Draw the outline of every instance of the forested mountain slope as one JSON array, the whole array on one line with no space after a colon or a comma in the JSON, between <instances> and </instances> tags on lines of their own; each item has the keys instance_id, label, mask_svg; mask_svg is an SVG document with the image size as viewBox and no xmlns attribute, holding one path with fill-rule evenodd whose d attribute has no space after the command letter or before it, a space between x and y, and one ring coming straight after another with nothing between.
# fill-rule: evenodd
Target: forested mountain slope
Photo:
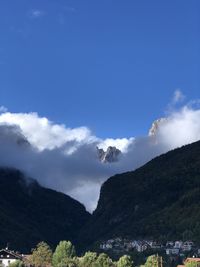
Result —
<instances>
[{"instance_id":1,"label":"forested mountain slope","mask_svg":"<svg viewBox=\"0 0 200 267\"><path fill-rule=\"evenodd\" d=\"M96 241L116 236L136 238L144 238L164 240L177 239L191 239L200 242L200 142L197 142L169 152L154 159L142 167L134 171L116 175L107 180L102 186L98 205L90 221L81 233L80 238L83 244L91 245Z\"/></svg>"},{"instance_id":2,"label":"forested mountain slope","mask_svg":"<svg viewBox=\"0 0 200 267\"><path fill-rule=\"evenodd\" d=\"M19 171L15 170L1 168L0 171L0 247L5 247L8 242L12 249L22 250L22 252L30 252L30 249L40 241L45 241L54 247L60 240L70 240L74 241L76 236L79 231L90 218L90 214L85 210L84 206L77 201L66 195L40 186L36 181L25 178L23 174Z\"/></svg>"}]
</instances>

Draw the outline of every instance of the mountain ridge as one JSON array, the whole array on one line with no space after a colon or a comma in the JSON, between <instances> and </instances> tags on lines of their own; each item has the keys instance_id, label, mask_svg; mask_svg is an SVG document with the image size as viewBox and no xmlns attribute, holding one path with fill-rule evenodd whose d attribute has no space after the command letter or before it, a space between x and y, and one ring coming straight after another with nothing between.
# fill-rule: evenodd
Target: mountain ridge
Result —
<instances>
[{"instance_id":1,"label":"mountain ridge","mask_svg":"<svg viewBox=\"0 0 200 267\"><path fill-rule=\"evenodd\" d=\"M34 180L28 179L18 170L6 168L0 168L0 237L1 235L0 246L4 247L8 242L12 248L19 250L20 249L24 252L30 252L31 248L41 241L45 241L54 247L55 247L60 240L66 239L75 242L76 236L80 229L86 222L89 219L90 215L82 204L68 196L62 193L42 187Z\"/></svg>"},{"instance_id":2,"label":"mountain ridge","mask_svg":"<svg viewBox=\"0 0 200 267\"><path fill-rule=\"evenodd\" d=\"M200 223L199 225L200 215L200 141L196 142L171 151L155 158L136 170L116 175L108 179L102 186L98 205L85 229L83 229L80 237L85 243L89 245L100 240L118 236L138 238L149 238L161 240L166 240L172 238L182 238L187 235L187 236L200 243Z\"/></svg>"}]
</instances>

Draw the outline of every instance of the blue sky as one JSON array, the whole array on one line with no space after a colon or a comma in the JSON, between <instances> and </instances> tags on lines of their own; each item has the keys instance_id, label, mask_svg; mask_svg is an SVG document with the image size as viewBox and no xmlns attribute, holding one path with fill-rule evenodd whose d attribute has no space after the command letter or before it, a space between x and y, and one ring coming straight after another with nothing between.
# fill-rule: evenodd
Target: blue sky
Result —
<instances>
[{"instance_id":1,"label":"blue sky","mask_svg":"<svg viewBox=\"0 0 200 267\"><path fill-rule=\"evenodd\" d=\"M153 0L72 0L0 0L0 105L4 105L12 112L27 112L34 111L58 123L65 123L68 127L88 126L99 137L126 137L145 134L153 120L163 115L174 91L180 88L189 99L199 99L200 77L200 0L171 0L167 1Z\"/></svg>"}]
</instances>

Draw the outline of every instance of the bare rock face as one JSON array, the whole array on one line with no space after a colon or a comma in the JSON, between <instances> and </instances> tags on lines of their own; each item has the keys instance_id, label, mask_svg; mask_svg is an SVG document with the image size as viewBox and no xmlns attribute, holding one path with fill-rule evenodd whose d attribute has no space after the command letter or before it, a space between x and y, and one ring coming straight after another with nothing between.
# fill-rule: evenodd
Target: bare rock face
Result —
<instances>
[{"instance_id":1,"label":"bare rock face","mask_svg":"<svg viewBox=\"0 0 200 267\"><path fill-rule=\"evenodd\" d=\"M118 161L119 157L121 153L121 151L115 147L111 146L109 146L105 152L103 149L99 149L97 146L98 156L100 161L104 163L109 163Z\"/></svg>"},{"instance_id":2,"label":"bare rock face","mask_svg":"<svg viewBox=\"0 0 200 267\"><path fill-rule=\"evenodd\" d=\"M149 134L147 135L151 136L155 136L159 129L161 125L165 123L167 120L167 118L162 118L155 120L152 124L151 129L150 127Z\"/></svg>"}]
</instances>

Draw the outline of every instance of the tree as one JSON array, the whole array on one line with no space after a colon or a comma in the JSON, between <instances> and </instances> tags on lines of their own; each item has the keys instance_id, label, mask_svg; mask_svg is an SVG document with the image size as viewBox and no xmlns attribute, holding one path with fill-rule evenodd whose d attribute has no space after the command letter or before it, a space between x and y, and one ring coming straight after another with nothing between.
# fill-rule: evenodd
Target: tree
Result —
<instances>
[{"instance_id":1,"label":"tree","mask_svg":"<svg viewBox=\"0 0 200 267\"><path fill-rule=\"evenodd\" d=\"M133 267L133 261L132 261L130 256L126 255L123 256L119 259L117 263L117 267Z\"/></svg>"},{"instance_id":2,"label":"tree","mask_svg":"<svg viewBox=\"0 0 200 267\"><path fill-rule=\"evenodd\" d=\"M84 256L80 259L80 266L83 267L95 267L96 265L97 257L97 253L93 252L86 252Z\"/></svg>"},{"instance_id":3,"label":"tree","mask_svg":"<svg viewBox=\"0 0 200 267\"><path fill-rule=\"evenodd\" d=\"M52 261L52 251L48 244L44 242L40 242L32 252L32 254L30 258L30 263L36 267L43 267L50 266Z\"/></svg>"},{"instance_id":4,"label":"tree","mask_svg":"<svg viewBox=\"0 0 200 267\"><path fill-rule=\"evenodd\" d=\"M200 267L200 263L198 262L192 261L188 261L190 262L186 262L185 265L187 267Z\"/></svg>"},{"instance_id":5,"label":"tree","mask_svg":"<svg viewBox=\"0 0 200 267\"><path fill-rule=\"evenodd\" d=\"M76 255L74 246L72 244L70 241L60 241L60 242L57 246L55 251L53 255L53 259L52 262L54 267L58 266L60 264L65 261L65 262L72 258Z\"/></svg>"},{"instance_id":6,"label":"tree","mask_svg":"<svg viewBox=\"0 0 200 267\"><path fill-rule=\"evenodd\" d=\"M24 267L24 263L20 260L17 260L9 264L9 267Z\"/></svg>"},{"instance_id":7,"label":"tree","mask_svg":"<svg viewBox=\"0 0 200 267\"><path fill-rule=\"evenodd\" d=\"M113 266L113 262L112 261L107 254L103 253L101 253L96 260L95 266L98 267L111 267Z\"/></svg>"},{"instance_id":8,"label":"tree","mask_svg":"<svg viewBox=\"0 0 200 267\"><path fill-rule=\"evenodd\" d=\"M145 267L162 267L162 257L160 257L157 255L151 255L153 256L149 256L147 259L146 264L145 262Z\"/></svg>"},{"instance_id":9,"label":"tree","mask_svg":"<svg viewBox=\"0 0 200 267\"><path fill-rule=\"evenodd\" d=\"M77 258L65 258L67 259L63 259L59 264L58 262L57 267L75 267L79 266L79 263Z\"/></svg>"}]
</instances>

